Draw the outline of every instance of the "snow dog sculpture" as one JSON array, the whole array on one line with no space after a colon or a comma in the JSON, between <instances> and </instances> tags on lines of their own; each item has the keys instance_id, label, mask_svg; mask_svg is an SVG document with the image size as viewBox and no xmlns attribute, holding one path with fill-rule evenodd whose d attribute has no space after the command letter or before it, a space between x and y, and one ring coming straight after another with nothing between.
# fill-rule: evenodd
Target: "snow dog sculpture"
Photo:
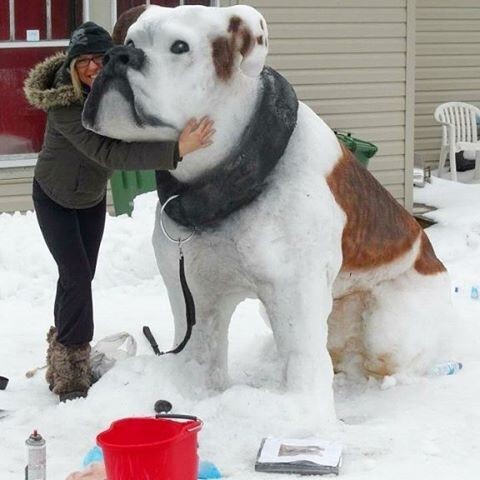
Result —
<instances>
[{"instance_id":1,"label":"snow dog sculpture","mask_svg":"<svg viewBox=\"0 0 480 480\"><path fill-rule=\"evenodd\" d=\"M332 380L334 371L354 371L380 376L402 373L422 374L437 358L451 314L449 277L442 263L438 260L426 235L410 215L337 140L331 129L308 107L298 100L288 81L264 64L268 48L267 24L259 12L248 6L217 8L194 6L171 7L138 7L120 19L113 36L125 42L111 51L84 108L84 125L98 133L123 140L174 139L190 117L210 116L215 122L214 144L185 157L174 172L157 172L159 206L174 194L180 195L166 206L171 228L185 237L195 225L198 233L184 247L187 276L196 303L197 325L183 355L206 366L213 386L220 387L227 382L227 353L229 321L238 303L248 297L261 299L268 315L279 354L282 359L287 386L291 391L306 392L318 405L319 418L330 421L334 416ZM185 308L178 275L178 249L160 232L158 211L153 239L158 265L167 287L175 320L177 344L185 333Z\"/></svg>"}]
</instances>

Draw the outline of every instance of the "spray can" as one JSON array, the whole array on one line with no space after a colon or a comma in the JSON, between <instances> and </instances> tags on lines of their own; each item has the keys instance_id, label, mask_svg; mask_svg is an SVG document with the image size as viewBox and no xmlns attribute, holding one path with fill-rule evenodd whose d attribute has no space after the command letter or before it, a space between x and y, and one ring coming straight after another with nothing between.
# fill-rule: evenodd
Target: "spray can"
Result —
<instances>
[{"instance_id":1,"label":"spray can","mask_svg":"<svg viewBox=\"0 0 480 480\"><path fill-rule=\"evenodd\" d=\"M25 443L26 447L27 464L25 470L25 480L46 480L46 441L35 429L32 434L27 439Z\"/></svg>"},{"instance_id":2,"label":"spray can","mask_svg":"<svg viewBox=\"0 0 480 480\"><path fill-rule=\"evenodd\" d=\"M430 370L430 374L434 376L451 375L458 373L463 367L463 364L460 362L452 361L448 361L435 366Z\"/></svg>"}]
</instances>

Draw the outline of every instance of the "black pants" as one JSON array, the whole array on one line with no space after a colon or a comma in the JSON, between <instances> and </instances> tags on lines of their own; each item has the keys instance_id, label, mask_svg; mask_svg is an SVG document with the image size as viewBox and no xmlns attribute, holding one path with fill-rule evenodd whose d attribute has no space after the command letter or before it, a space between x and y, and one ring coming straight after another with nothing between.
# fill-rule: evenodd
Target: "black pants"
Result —
<instances>
[{"instance_id":1,"label":"black pants","mask_svg":"<svg viewBox=\"0 0 480 480\"><path fill-rule=\"evenodd\" d=\"M37 219L45 241L58 267L59 276L54 307L54 317L59 342L66 346L83 344L91 341L93 337L93 309L91 285L95 272L98 253L104 230L106 211L106 202L105 198L98 204L90 208L82 209L71 209L63 207L48 197L43 191L38 183L34 179L33 186L33 198Z\"/></svg>"}]
</instances>

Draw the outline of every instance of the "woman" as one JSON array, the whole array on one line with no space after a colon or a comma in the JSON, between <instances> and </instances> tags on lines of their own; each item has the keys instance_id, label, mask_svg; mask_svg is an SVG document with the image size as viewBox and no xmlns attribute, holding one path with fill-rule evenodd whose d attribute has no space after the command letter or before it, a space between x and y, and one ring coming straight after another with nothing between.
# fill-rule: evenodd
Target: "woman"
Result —
<instances>
[{"instance_id":1,"label":"woman","mask_svg":"<svg viewBox=\"0 0 480 480\"><path fill-rule=\"evenodd\" d=\"M102 68L103 54L114 45L108 32L93 22L86 22L73 32L66 54L58 54L37 65L30 74L25 83L25 94L31 104L48 112L44 143L36 165L33 184L33 199L39 225L47 245L57 264L59 273L54 309L55 326L48 332L47 370L46 377L51 390L60 397L61 401L86 396L91 383L91 375L89 361L91 341L93 337L93 311L91 285L95 272L97 257L104 229L106 210L105 192L108 180L114 169L174 169L184 155L209 145L214 131L210 120L204 119L198 124L193 120L188 123L176 142L138 142L128 143L100 136L83 128L81 121L82 106L95 78Z\"/></svg>"}]
</instances>

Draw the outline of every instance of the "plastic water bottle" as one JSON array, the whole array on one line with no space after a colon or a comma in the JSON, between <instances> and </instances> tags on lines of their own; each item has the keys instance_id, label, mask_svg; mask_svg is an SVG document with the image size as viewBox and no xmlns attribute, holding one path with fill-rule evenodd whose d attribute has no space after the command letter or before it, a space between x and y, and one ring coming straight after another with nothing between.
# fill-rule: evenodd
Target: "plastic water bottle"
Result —
<instances>
[{"instance_id":1,"label":"plastic water bottle","mask_svg":"<svg viewBox=\"0 0 480 480\"><path fill-rule=\"evenodd\" d=\"M479 299L479 294L478 287L472 286L471 288L471 292L470 297L473 299Z\"/></svg>"},{"instance_id":2,"label":"plastic water bottle","mask_svg":"<svg viewBox=\"0 0 480 480\"><path fill-rule=\"evenodd\" d=\"M27 464L25 470L25 476L26 480L46 480L46 441L35 429L32 434L27 439L25 443L26 444Z\"/></svg>"},{"instance_id":3,"label":"plastic water bottle","mask_svg":"<svg viewBox=\"0 0 480 480\"><path fill-rule=\"evenodd\" d=\"M463 364L461 362L451 361L446 361L448 362L441 363L431 368L430 373L431 375L435 376L452 375L457 373L463 368Z\"/></svg>"}]
</instances>

